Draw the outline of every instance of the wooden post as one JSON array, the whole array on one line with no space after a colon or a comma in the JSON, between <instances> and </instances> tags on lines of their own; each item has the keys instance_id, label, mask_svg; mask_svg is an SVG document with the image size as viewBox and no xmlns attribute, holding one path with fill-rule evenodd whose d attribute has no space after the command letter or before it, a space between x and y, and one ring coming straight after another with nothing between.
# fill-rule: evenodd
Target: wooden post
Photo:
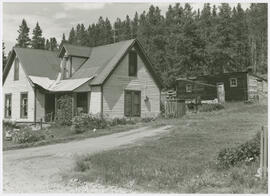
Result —
<instances>
[{"instance_id":1,"label":"wooden post","mask_svg":"<svg viewBox=\"0 0 270 196\"><path fill-rule=\"evenodd\" d=\"M264 147L263 142L264 144L263 139L263 131L264 129L262 125L262 128L260 136L260 163L261 175L262 178L263 174L263 145Z\"/></svg>"},{"instance_id":2,"label":"wooden post","mask_svg":"<svg viewBox=\"0 0 270 196\"><path fill-rule=\"evenodd\" d=\"M268 165L267 163L268 161L268 156L267 158L268 154L268 133L267 135L268 130L263 127L264 137L264 164L263 177L266 177Z\"/></svg>"},{"instance_id":3,"label":"wooden post","mask_svg":"<svg viewBox=\"0 0 270 196\"><path fill-rule=\"evenodd\" d=\"M42 117L40 120L40 129L42 129Z\"/></svg>"}]
</instances>

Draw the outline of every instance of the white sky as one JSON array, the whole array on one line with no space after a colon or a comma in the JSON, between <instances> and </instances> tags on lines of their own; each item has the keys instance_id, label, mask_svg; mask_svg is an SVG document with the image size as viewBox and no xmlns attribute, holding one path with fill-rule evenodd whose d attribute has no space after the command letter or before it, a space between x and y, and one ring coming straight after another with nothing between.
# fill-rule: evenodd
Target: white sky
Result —
<instances>
[{"instance_id":1,"label":"white sky","mask_svg":"<svg viewBox=\"0 0 270 196\"><path fill-rule=\"evenodd\" d=\"M38 21L43 31L43 35L45 38L56 37L58 43L61 41L63 32L68 39L69 30L78 23L84 23L87 29L89 24L96 23L100 15L104 18L108 17L113 25L113 23L117 17L124 19L128 14L132 19L136 11L140 14L145 10L146 12L151 4L153 4L161 9L163 15L167 10L169 4L174 4L173 2L167 3L160 2L150 3L151 2L143 3L91 3L87 2L81 3L70 3L66 2L54 3L30 3L24 2L20 3L16 2L3 2L3 41L5 42L6 50L5 49L6 54L15 45L19 26L24 18L30 28L30 36L32 36L32 31ZM190 3L194 10L202 9L204 3ZM241 3L244 10L249 7L250 3ZM236 6L237 3L230 3L231 7Z\"/></svg>"}]
</instances>

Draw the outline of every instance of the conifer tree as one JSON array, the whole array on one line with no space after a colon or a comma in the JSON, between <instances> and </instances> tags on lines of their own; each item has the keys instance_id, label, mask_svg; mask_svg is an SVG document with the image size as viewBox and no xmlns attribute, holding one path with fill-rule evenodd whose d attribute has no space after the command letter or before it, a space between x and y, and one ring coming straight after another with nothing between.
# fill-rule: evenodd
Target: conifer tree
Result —
<instances>
[{"instance_id":1,"label":"conifer tree","mask_svg":"<svg viewBox=\"0 0 270 196\"><path fill-rule=\"evenodd\" d=\"M42 31L40 27L38 22L37 21L36 26L33 30L33 31L32 35L33 34L31 43L31 47L37 49L44 49L45 47L45 38L42 37Z\"/></svg>"},{"instance_id":2,"label":"conifer tree","mask_svg":"<svg viewBox=\"0 0 270 196\"><path fill-rule=\"evenodd\" d=\"M18 38L16 39L17 41L16 46L19 47L26 48L30 45L30 41L31 41L29 37L29 29L25 20L24 18L22 21L22 23L19 27L18 34L19 32Z\"/></svg>"}]
</instances>

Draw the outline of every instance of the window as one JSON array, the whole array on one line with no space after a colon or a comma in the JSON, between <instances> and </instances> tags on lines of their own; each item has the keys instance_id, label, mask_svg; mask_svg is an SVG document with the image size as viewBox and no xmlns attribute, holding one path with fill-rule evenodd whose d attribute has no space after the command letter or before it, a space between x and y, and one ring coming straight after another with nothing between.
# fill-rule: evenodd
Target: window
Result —
<instances>
[{"instance_id":1,"label":"window","mask_svg":"<svg viewBox=\"0 0 270 196\"><path fill-rule=\"evenodd\" d=\"M125 116L129 117L133 117L138 116L139 118L141 111L141 92L139 91L134 91L126 90L125 93L125 101L124 108Z\"/></svg>"},{"instance_id":2,"label":"window","mask_svg":"<svg viewBox=\"0 0 270 196\"><path fill-rule=\"evenodd\" d=\"M237 78L230 78L230 87L237 87Z\"/></svg>"},{"instance_id":3,"label":"window","mask_svg":"<svg viewBox=\"0 0 270 196\"><path fill-rule=\"evenodd\" d=\"M88 101L87 103L88 97L88 93L86 92L82 92L84 93L77 93L77 110L79 114L82 113L87 113L88 109Z\"/></svg>"},{"instance_id":4,"label":"window","mask_svg":"<svg viewBox=\"0 0 270 196\"><path fill-rule=\"evenodd\" d=\"M21 118L27 118L28 114L28 94L26 93L21 93L21 107L20 114Z\"/></svg>"},{"instance_id":5,"label":"window","mask_svg":"<svg viewBox=\"0 0 270 196\"><path fill-rule=\"evenodd\" d=\"M5 97L5 118L11 118L11 109L12 99L12 95L10 94L6 94Z\"/></svg>"},{"instance_id":6,"label":"window","mask_svg":"<svg viewBox=\"0 0 270 196\"><path fill-rule=\"evenodd\" d=\"M130 51L129 54L129 76L137 76L137 53L134 51Z\"/></svg>"},{"instance_id":7,"label":"window","mask_svg":"<svg viewBox=\"0 0 270 196\"><path fill-rule=\"evenodd\" d=\"M19 62L18 58L15 58L14 67L14 81L19 80Z\"/></svg>"},{"instance_id":8,"label":"window","mask_svg":"<svg viewBox=\"0 0 270 196\"><path fill-rule=\"evenodd\" d=\"M186 92L192 92L192 85L190 84L186 84Z\"/></svg>"}]
</instances>

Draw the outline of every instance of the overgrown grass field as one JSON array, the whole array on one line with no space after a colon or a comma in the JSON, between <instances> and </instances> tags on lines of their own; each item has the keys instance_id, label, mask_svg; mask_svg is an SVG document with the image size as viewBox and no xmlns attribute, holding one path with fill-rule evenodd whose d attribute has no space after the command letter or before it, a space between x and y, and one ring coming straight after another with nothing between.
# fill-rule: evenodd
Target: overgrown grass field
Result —
<instances>
[{"instance_id":1,"label":"overgrown grass field","mask_svg":"<svg viewBox=\"0 0 270 196\"><path fill-rule=\"evenodd\" d=\"M267 125L267 105L261 104L246 105L243 103L230 103L225 105L225 109L218 111L189 114L182 119L170 120L164 120L163 124L172 124L174 127L169 134L159 139L139 145L121 149L108 151L93 155L84 156L79 158L73 173L66 174L63 178L78 178L83 181L97 182L104 184L115 185L143 192L176 193L267 193L267 180L259 180L254 176L259 166L258 161L245 165L236 166L229 169L219 169L217 166L217 155L219 151L227 147L231 147L239 145L249 140L260 130L262 125Z\"/></svg>"}]
</instances>

